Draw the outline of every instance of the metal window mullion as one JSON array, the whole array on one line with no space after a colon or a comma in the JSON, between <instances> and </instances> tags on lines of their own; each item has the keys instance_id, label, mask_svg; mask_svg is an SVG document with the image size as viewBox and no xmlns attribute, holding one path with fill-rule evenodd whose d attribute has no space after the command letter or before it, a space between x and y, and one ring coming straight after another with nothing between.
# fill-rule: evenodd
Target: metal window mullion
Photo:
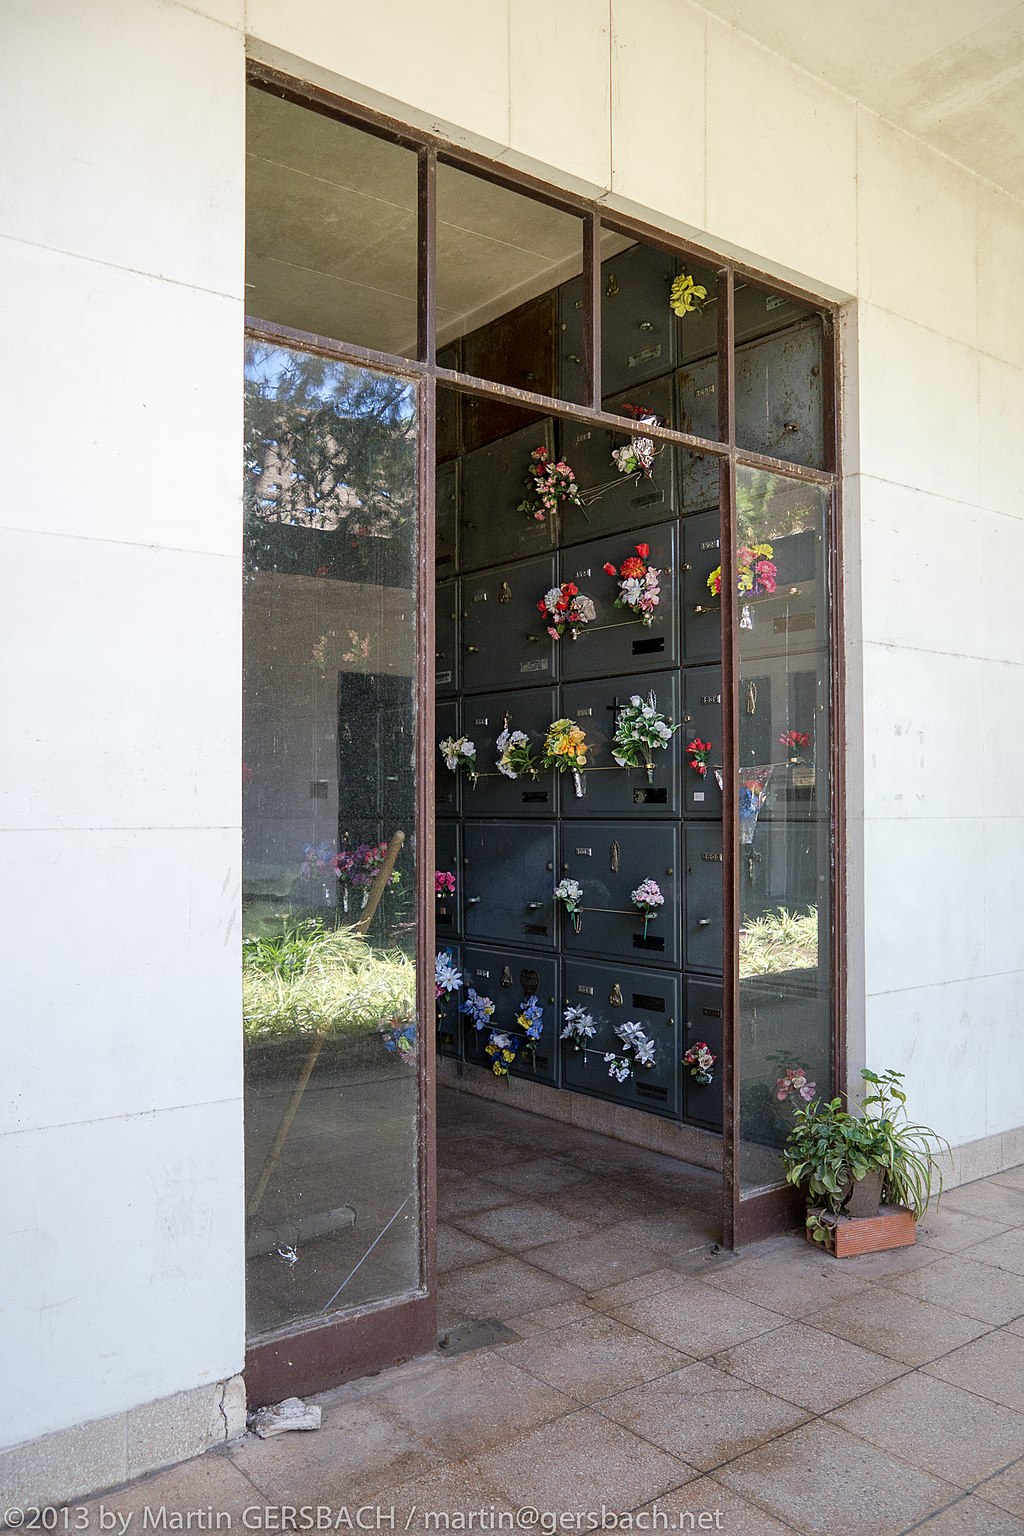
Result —
<instances>
[{"instance_id":1,"label":"metal window mullion","mask_svg":"<svg viewBox=\"0 0 1024 1536\"><path fill-rule=\"evenodd\" d=\"M596 410L601 408L602 392L601 285L601 265L600 254L601 224L598 215L592 214L584 220L584 234L583 296L584 300L583 355L586 405Z\"/></svg>"},{"instance_id":2,"label":"metal window mullion","mask_svg":"<svg viewBox=\"0 0 1024 1536\"><path fill-rule=\"evenodd\" d=\"M436 232L437 210L437 153L431 148L420 149L418 157L417 180L418 215L417 224L417 262L418 272L417 295L417 353L419 360L429 366L435 362L436 348Z\"/></svg>"}]
</instances>

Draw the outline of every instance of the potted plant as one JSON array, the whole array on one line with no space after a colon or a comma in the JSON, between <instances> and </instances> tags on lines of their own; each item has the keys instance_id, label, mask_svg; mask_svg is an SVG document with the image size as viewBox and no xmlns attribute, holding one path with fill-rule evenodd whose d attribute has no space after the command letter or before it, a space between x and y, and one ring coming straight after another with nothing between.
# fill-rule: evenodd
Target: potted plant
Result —
<instances>
[{"instance_id":1,"label":"potted plant","mask_svg":"<svg viewBox=\"0 0 1024 1536\"><path fill-rule=\"evenodd\" d=\"M807 1235L840 1256L906 1245L916 1241L916 1225L933 1197L941 1195L942 1182L939 1155L949 1147L933 1130L908 1120L902 1074L889 1070L880 1075L863 1068L861 1075L867 1087L860 1115L847 1110L839 1097L827 1101L816 1098L795 1110L793 1125L782 1151L787 1181L805 1192L808 1208Z\"/></svg>"}]
</instances>

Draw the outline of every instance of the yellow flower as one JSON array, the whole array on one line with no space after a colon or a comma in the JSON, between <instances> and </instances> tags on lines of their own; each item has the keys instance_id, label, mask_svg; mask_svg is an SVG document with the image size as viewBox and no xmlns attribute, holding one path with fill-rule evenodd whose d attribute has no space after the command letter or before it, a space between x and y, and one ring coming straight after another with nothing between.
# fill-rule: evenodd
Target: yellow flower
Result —
<instances>
[{"instance_id":1,"label":"yellow flower","mask_svg":"<svg viewBox=\"0 0 1024 1536\"><path fill-rule=\"evenodd\" d=\"M680 318L700 307L708 296L706 287L696 283L693 277L687 274L680 274L673 282L670 292L670 307Z\"/></svg>"}]
</instances>

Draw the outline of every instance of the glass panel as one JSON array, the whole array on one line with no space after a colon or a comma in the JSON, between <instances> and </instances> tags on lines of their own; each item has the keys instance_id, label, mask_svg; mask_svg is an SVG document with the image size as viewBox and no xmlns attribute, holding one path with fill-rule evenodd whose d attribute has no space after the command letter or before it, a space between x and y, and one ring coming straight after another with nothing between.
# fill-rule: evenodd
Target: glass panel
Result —
<instances>
[{"instance_id":1,"label":"glass panel","mask_svg":"<svg viewBox=\"0 0 1024 1536\"><path fill-rule=\"evenodd\" d=\"M739 955L741 1178L747 1187L775 1182L779 1176L778 1152L791 1123L791 1106L831 1087L831 959L830 712L828 544L830 494L827 490L740 467L737 478L739 643L739 856L740 916Z\"/></svg>"},{"instance_id":2,"label":"glass panel","mask_svg":"<svg viewBox=\"0 0 1024 1536\"><path fill-rule=\"evenodd\" d=\"M250 1334L410 1290L420 1282L417 1180L418 1095L415 1008L416 393L414 386L385 374L250 342L246 352L243 856L243 991L245 1046L248 1313Z\"/></svg>"},{"instance_id":3,"label":"glass panel","mask_svg":"<svg viewBox=\"0 0 1024 1536\"><path fill-rule=\"evenodd\" d=\"M560 309L568 302L564 297L583 268L583 224L580 218L443 163L437 171L437 328L440 363L444 347L463 337L461 367L466 373L558 399L562 390L557 342ZM479 448L510 431L501 402L466 400L464 422L467 451Z\"/></svg>"},{"instance_id":4,"label":"glass panel","mask_svg":"<svg viewBox=\"0 0 1024 1536\"><path fill-rule=\"evenodd\" d=\"M815 468L824 468L824 330L820 313L795 300L748 283L737 283L735 293L736 434L738 447Z\"/></svg>"},{"instance_id":5,"label":"glass panel","mask_svg":"<svg viewBox=\"0 0 1024 1536\"><path fill-rule=\"evenodd\" d=\"M417 157L412 151L252 87L247 94L247 197L246 312L281 325L404 356L417 355Z\"/></svg>"}]
</instances>

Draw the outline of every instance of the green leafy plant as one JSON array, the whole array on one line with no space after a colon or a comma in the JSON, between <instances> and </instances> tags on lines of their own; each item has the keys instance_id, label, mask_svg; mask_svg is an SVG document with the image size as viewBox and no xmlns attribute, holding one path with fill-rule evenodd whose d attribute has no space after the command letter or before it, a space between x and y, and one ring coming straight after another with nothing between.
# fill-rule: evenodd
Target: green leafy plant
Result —
<instances>
[{"instance_id":1,"label":"green leafy plant","mask_svg":"<svg viewBox=\"0 0 1024 1536\"><path fill-rule=\"evenodd\" d=\"M856 1182L875 1170L882 1175L882 1200L908 1208L919 1221L933 1196L941 1195L942 1181L939 1156L949 1145L931 1129L911 1122L907 1115L902 1074L889 1070L880 1075L863 1068L861 1075L869 1090L864 1096L861 1115L848 1112L839 1096L829 1101L817 1099L794 1111L794 1123L782 1152L787 1182L805 1190L809 1208L807 1225L816 1241L825 1243Z\"/></svg>"},{"instance_id":2,"label":"green leafy plant","mask_svg":"<svg viewBox=\"0 0 1024 1536\"><path fill-rule=\"evenodd\" d=\"M314 918L287 921L275 932L251 935L243 941L243 1020L246 1037L251 1040L285 1036L344 1035L374 1031L382 1021L405 1022L414 1018L415 966L399 952L377 950L352 928L329 928Z\"/></svg>"}]
</instances>

